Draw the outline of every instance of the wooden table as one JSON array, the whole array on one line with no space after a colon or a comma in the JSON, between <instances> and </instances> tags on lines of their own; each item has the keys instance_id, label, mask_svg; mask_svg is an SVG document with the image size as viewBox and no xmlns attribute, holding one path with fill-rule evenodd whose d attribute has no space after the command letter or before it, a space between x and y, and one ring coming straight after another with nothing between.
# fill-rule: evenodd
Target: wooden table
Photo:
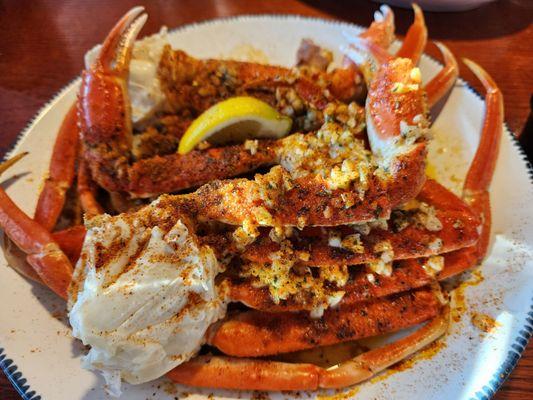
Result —
<instances>
[{"instance_id":1,"label":"wooden table","mask_svg":"<svg viewBox=\"0 0 533 400\"><path fill-rule=\"evenodd\" d=\"M1 156L13 145L18 134L46 101L80 73L84 52L102 40L110 28L127 9L142 2L138 0L114 0L68 1L46 0L37 1L5 0L0 5L0 119L2 123L0 149ZM506 122L517 135L523 131L530 110L529 101L533 88L533 2L529 0L512 0L493 3L476 10L462 13L425 13L431 39L437 39L447 44L457 57L467 56L483 65L495 79L504 93L506 110ZM212 18L243 14L277 13L296 14L349 21L366 26L370 23L377 4L371 2L351 0L341 1L313 1L277 0L264 1L242 0L185 0L173 1L144 2L150 18L142 34L155 33L162 24L172 27ZM533 350L530 346L514 372L497 395L497 399L531 399L533 395ZM0 399L9 400L20 398L4 376L0 373ZM412 18L410 10L396 10L398 33L404 34ZM472 75L463 67L461 75L469 81L473 81ZM438 56L433 45L428 51ZM474 86L481 91L480 85L474 81Z\"/></svg>"}]
</instances>

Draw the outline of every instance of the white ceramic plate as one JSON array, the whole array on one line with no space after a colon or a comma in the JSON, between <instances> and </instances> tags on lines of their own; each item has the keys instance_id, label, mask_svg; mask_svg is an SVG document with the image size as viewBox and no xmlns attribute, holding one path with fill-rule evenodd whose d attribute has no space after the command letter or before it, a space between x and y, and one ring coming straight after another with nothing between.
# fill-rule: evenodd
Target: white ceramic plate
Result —
<instances>
[{"instance_id":1,"label":"white ceramic plate","mask_svg":"<svg viewBox=\"0 0 533 400\"><path fill-rule=\"evenodd\" d=\"M491 254L479 268L484 278L480 284L465 287L466 309L460 321L454 322L441 350L434 357L421 359L411 368L359 386L356 393L359 399L382 398L411 399L415 398L448 399L488 398L499 386L515 365L533 330L533 225L531 169L510 133L506 130L491 191L491 200L494 213ZM80 358L84 352L83 345L70 337L63 302L48 290L23 278L7 266L4 257L0 253L0 364L25 399L107 399L100 376L80 368ZM336 51L344 41L342 31L358 32L361 28L343 23L288 16L244 16L189 25L172 32L170 37L173 47L182 49L197 57L257 58L284 65L293 65L297 48L302 38L309 37L326 47ZM430 158L442 183L457 191L478 143L484 110L483 100L462 81L458 81L444 109L434 125L435 139L431 146ZM79 83L77 79L46 105L22 134L13 152L29 151L30 155L17 164L2 180L10 196L31 216L47 169L56 132L65 113L74 100ZM213 392L175 386L164 379L139 386L124 385L123 399L174 399L186 392L195 398L203 398ZM471 314L475 312L487 314L498 321L499 326L492 334L484 334L471 324ZM425 56L420 62L424 78L428 80L439 70L439 64ZM225 391L215 392L216 397L243 398L251 394ZM290 397L287 393L270 397ZM351 396L356 392L352 390L345 393Z\"/></svg>"}]
</instances>

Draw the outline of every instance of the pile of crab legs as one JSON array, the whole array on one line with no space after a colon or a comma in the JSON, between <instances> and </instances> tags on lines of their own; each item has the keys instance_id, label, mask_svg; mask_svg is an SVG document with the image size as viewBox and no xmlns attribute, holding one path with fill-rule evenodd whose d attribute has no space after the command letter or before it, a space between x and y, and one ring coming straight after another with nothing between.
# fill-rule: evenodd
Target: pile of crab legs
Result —
<instances>
[{"instance_id":1,"label":"pile of crab legs","mask_svg":"<svg viewBox=\"0 0 533 400\"><path fill-rule=\"evenodd\" d=\"M371 221L374 217L387 218L394 208L414 198L434 206L444 227L438 234L414 228L407 232L371 232L368 236L380 235L395 244L395 267L391 276L379 276L380 285L372 285L364 280L367 271L362 267L348 284L347 293L337 308L326 310L321 318L313 320L288 301L275 304L262 290L229 278L231 297L253 309L229 316L210 330L207 341L227 355L201 355L167 373L169 378L183 384L215 388L273 390L308 390L343 387L358 383L412 354L441 336L447 330L449 307L438 300L430 286L473 267L484 258L489 244L491 220L488 190L498 154L503 122L503 98L497 86L483 69L467 59L465 64L474 72L486 89L486 114L478 148L466 177L462 200L434 181L425 178L425 142L417 143L408 154L399 155L392 166L398 182L410 186L408 191L393 184L368 189L373 201L360 202L347 209L333 200L346 193L338 189L325 198L319 181L301 180L281 195L272 211L276 224L297 226L296 213L306 218L305 230L317 226L328 227ZM126 84L133 43L145 19L141 8L135 8L123 17L108 36L96 63L84 73L78 103L70 109L59 131L52 156L49 177L40 195L34 219L27 217L0 187L0 224L9 238L26 254L27 264L18 271L43 283L63 298L67 298L74 264L79 255L85 231L81 226L52 233L65 201L65 194L74 179L77 156L78 192L82 207L89 216L104 212L95 197L95 184L112 191L118 188L140 197L196 186L210 180L208 174L195 180L171 180L173 187L156 190L135 185L131 172L135 168L123 154L102 154L97 142L115 141L116 149L126 154L131 146L131 124ZM329 81L342 83L330 91L340 98L347 82L362 70L367 81L366 122L371 144L377 147L400 135L398 123L426 113L426 108L435 104L452 86L458 74L457 65L451 53L440 44L446 66L424 88L392 95L391 85L416 64L426 44L427 32L421 11L415 6L415 20L397 54L391 57L385 50L393 40L394 24L392 12L387 8L367 31L354 40L352 51L363 49L373 55L373 67L363 63L357 66L348 58ZM254 181L240 179L209 183L191 194L167 197L184 214L240 225L246 213L253 213L257 200L250 189ZM394 331L424 322L429 321L417 331L395 342L367 352L327 369L312 364L292 363L253 358L323 346ZM373 252L347 253L339 260L323 242L310 243L308 265L362 264L372 260ZM239 256L264 261L264 248L276 245L261 238ZM434 276L422 268L425 258L436 253L444 256L444 268ZM323 102L311 83L302 79L298 83L316 106ZM220 194L229 187L243 194L240 204L226 203ZM423 234L427 243L437 235L444 243L438 251L428 251L427 246L415 246ZM163 162L185 163L191 157L203 157L200 150L188 156L169 156ZM220 165L221 178L241 174L244 169ZM1 173L24 155L19 155L0 165ZM204 157L211 157L220 149L208 149ZM324 201L334 210L324 216ZM449 227L459 220L460 229ZM399 101L407 107L393 107ZM276 78L282 69L276 66Z\"/></svg>"}]
</instances>

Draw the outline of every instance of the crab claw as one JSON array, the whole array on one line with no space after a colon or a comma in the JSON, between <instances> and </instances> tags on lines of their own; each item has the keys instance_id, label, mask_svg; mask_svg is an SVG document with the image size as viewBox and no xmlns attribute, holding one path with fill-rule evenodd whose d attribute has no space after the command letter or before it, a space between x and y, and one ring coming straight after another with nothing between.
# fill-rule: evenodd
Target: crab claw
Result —
<instances>
[{"instance_id":1,"label":"crab claw","mask_svg":"<svg viewBox=\"0 0 533 400\"><path fill-rule=\"evenodd\" d=\"M114 27L103 44L98 60L106 73L115 73L122 77L126 77L128 73L128 69L134 41L147 20L147 14L143 14L144 9L141 5L133 8L121 18L121 19Z\"/></svg>"},{"instance_id":2,"label":"crab claw","mask_svg":"<svg viewBox=\"0 0 533 400\"><path fill-rule=\"evenodd\" d=\"M410 27L404 39L401 47L396 54L396 57L410 58L414 64L417 64L426 46L428 34L423 13L420 7L416 4L412 4L415 16L414 22Z\"/></svg>"},{"instance_id":3,"label":"crab claw","mask_svg":"<svg viewBox=\"0 0 533 400\"><path fill-rule=\"evenodd\" d=\"M132 128L131 107L127 87L129 68L134 42L147 18L146 14L142 14L144 7L135 7L126 14L115 26L107 37L96 60L89 69L83 72L78 104L78 115L83 156L90 167L93 177L100 177L98 183L102 186L114 191L125 191L128 176L129 154L133 139Z\"/></svg>"},{"instance_id":4,"label":"crab claw","mask_svg":"<svg viewBox=\"0 0 533 400\"><path fill-rule=\"evenodd\" d=\"M376 11L374 15L374 21L369 28L358 36L354 36L350 33L342 32L350 46L341 46L340 50L345 54L345 63L353 62L361 69L367 83L371 81L373 76L373 72L376 68L376 65L380 65L388 61L391 57L387 50L394 39L395 24L394 23L394 15L390 7L384 5L380 7L380 11Z\"/></svg>"},{"instance_id":5,"label":"crab claw","mask_svg":"<svg viewBox=\"0 0 533 400\"><path fill-rule=\"evenodd\" d=\"M383 48L388 48L394 39L395 26L394 19L394 14L391 8L386 5L382 5L379 10L374 13L374 21L366 31L362 33L359 37L370 41Z\"/></svg>"}]
</instances>

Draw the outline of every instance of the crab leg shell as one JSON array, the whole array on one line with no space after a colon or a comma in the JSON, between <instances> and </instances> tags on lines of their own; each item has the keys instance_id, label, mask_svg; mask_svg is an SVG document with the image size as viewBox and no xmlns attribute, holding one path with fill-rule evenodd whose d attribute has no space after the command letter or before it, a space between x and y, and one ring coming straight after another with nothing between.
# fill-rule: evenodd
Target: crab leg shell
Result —
<instances>
[{"instance_id":1,"label":"crab leg shell","mask_svg":"<svg viewBox=\"0 0 533 400\"><path fill-rule=\"evenodd\" d=\"M83 244L84 238L85 238L86 230L83 225L78 225L59 231L53 232L52 236L54 240L69 259L74 266L79 258Z\"/></svg>"},{"instance_id":2,"label":"crab leg shell","mask_svg":"<svg viewBox=\"0 0 533 400\"><path fill-rule=\"evenodd\" d=\"M129 158L132 140L131 106L129 100L127 88L128 69L135 38L146 20L146 14L141 15L143 7L135 7L122 18L113 29L104 42L99 56L93 65L82 74L82 83L80 89L78 115L81 127L82 155L86 160L91 170L93 178L102 186L112 191L126 190L124 181L127 182Z\"/></svg>"},{"instance_id":3,"label":"crab leg shell","mask_svg":"<svg viewBox=\"0 0 533 400\"><path fill-rule=\"evenodd\" d=\"M159 156L139 161L132 165L130 172L130 184L128 191L140 197L149 197L160 192L172 192L180 189L200 186L216 179L239 175L252 171L262 166L268 166L275 163L276 156L271 141L261 140L254 155L242 145L227 146L202 150L194 150L184 155L178 154Z\"/></svg>"},{"instance_id":4,"label":"crab leg shell","mask_svg":"<svg viewBox=\"0 0 533 400\"><path fill-rule=\"evenodd\" d=\"M26 278L39 283L44 284L39 276L31 265L27 262L25 253L17 247L17 245L10 239L8 235L4 233L1 238L0 245L4 252L4 256L7 262L7 265L12 268L20 274Z\"/></svg>"},{"instance_id":5,"label":"crab leg shell","mask_svg":"<svg viewBox=\"0 0 533 400\"><path fill-rule=\"evenodd\" d=\"M431 108L450 91L456 81L459 74L459 68L456 60L451 51L443 44L439 42L434 42L439 49L444 59L444 66L432 80L426 84L425 89L427 97L428 106Z\"/></svg>"},{"instance_id":6,"label":"crab leg shell","mask_svg":"<svg viewBox=\"0 0 533 400\"><path fill-rule=\"evenodd\" d=\"M395 56L398 57L408 58L412 60L413 64L417 64L426 46L428 34L423 12L419 6L415 4L412 4L415 16L413 24L410 27L404 39L401 47Z\"/></svg>"},{"instance_id":7,"label":"crab leg shell","mask_svg":"<svg viewBox=\"0 0 533 400\"><path fill-rule=\"evenodd\" d=\"M374 43L378 46L384 49L388 48L394 39L395 26L394 19L394 14L391 8L386 5L382 5L379 11L374 12L374 20L367 30L360 34L359 38L365 39Z\"/></svg>"},{"instance_id":8,"label":"crab leg shell","mask_svg":"<svg viewBox=\"0 0 533 400\"><path fill-rule=\"evenodd\" d=\"M68 259L55 242L49 231L27 216L11 199L7 194L4 189L0 187L0 225L4 230L7 235L23 252L27 254L27 261L35 270L44 283L52 289L55 293L64 298L67 296L67 289L71 279L72 273L72 266ZM2 166L0 170L6 170Z\"/></svg>"},{"instance_id":9,"label":"crab leg shell","mask_svg":"<svg viewBox=\"0 0 533 400\"><path fill-rule=\"evenodd\" d=\"M368 379L392 365L408 357L433 342L445 333L449 324L449 305L442 308L441 313L430 321L424 326L415 332L406 337L379 348L371 350L356 357L355 358L328 369L320 374L319 387L324 388L340 388L353 385Z\"/></svg>"},{"instance_id":10,"label":"crab leg shell","mask_svg":"<svg viewBox=\"0 0 533 400\"><path fill-rule=\"evenodd\" d=\"M84 159L80 158L78 167L77 182L77 188L78 196L82 209L84 212L86 217L90 218L97 215L104 213L104 210L96 199L96 192L97 188L94 182L90 176L90 172Z\"/></svg>"},{"instance_id":11,"label":"crab leg shell","mask_svg":"<svg viewBox=\"0 0 533 400\"><path fill-rule=\"evenodd\" d=\"M433 292L426 289L420 289L415 291L386 298L378 299L372 302L359 304L354 307L343 307L326 310L322 318L314 319L306 313L266 313L252 310L229 316L220 323L214 325L208 334L208 343L216 347L227 355L242 357L255 357L290 352L373 336L402 329L420 323L437 315L441 306Z\"/></svg>"},{"instance_id":12,"label":"crab leg shell","mask_svg":"<svg viewBox=\"0 0 533 400\"><path fill-rule=\"evenodd\" d=\"M275 391L284 390L315 390L318 386L320 368L311 364L295 364L263 360L207 355L197 357L175 368L166 374L174 382L191 386L226 389Z\"/></svg>"},{"instance_id":13,"label":"crab leg shell","mask_svg":"<svg viewBox=\"0 0 533 400\"><path fill-rule=\"evenodd\" d=\"M34 218L36 222L49 231L53 229L62 210L65 202L65 196L67 191L71 185L74 178L75 163L78 149L77 107L75 103L69 110L64 119L57 135L52 154L49 170L49 175L39 196L35 212Z\"/></svg>"}]
</instances>

